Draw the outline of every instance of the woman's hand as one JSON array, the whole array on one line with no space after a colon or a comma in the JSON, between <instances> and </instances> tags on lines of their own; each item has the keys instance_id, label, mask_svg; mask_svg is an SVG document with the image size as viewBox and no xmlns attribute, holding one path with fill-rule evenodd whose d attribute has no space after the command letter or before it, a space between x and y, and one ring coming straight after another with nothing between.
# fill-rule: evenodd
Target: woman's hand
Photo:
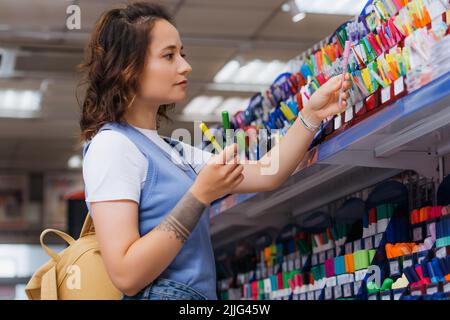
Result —
<instances>
[{"instance_id":1,"label":"woman's hand","mask_svg":"<svg viewBox=\"0 0 450 320\"><path fill-rule=\"evenodd\" d=\"M237 160L237 145L233 144L224 149L221 153L211 159L200 172L190 190L191 193L200 201L207 205L229 193L243 181L244 177L242 173L244 168Z\"/></svg>"},{"instance_id":2,"label":"woman's hand","mask_svg":"<svg viewBox=\"0 0 450 320\"><path fill-rule=\"evenodd\" d=\"M319 126L323 119L335 115L344 111L347 107L348 92L346 92L352 85L349 74L345 74L344 92L342 95L342 103L340 107L338 102L339 98L339 94L342 83L342 75L335 76L331 78L312 95L309 101L302 110L302 114L305 118L308 121L314 125Z\"/></svg>"}]
</instances>

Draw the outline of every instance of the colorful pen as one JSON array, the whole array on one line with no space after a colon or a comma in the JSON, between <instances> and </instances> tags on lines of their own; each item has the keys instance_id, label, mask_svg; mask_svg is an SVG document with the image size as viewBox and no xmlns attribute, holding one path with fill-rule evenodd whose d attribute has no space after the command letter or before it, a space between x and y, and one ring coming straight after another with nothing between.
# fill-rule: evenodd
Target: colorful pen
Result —
<instances>
[{"instance_id":1,"label":"colorful pen","mask_svg":"<svg viewBox=\"0 0 450 320\"><path fill-rule=\"evenodd\" d=\"M212 135L205 123L201 123L200 126L199 126L203 133L212 144L216 150L219 153L223 151L222 147L220 145L216 140L214 136L215 135Z\"/></svg>"},{"instance_id":2,"label":"colorful pen","mask_svg":"<svg viewBox=\"0 0 450 320\"><path fill-rule=\"evenodd\" d=\"M350 41L347 40L345 43L345 47L343 57L343 69L342 82L339 94L339 107L341 107L342 103L342 96L344 88L345 80L345 76L347 72L347 68L350 54L351 45Z\"/></svg>"}]
</instances>

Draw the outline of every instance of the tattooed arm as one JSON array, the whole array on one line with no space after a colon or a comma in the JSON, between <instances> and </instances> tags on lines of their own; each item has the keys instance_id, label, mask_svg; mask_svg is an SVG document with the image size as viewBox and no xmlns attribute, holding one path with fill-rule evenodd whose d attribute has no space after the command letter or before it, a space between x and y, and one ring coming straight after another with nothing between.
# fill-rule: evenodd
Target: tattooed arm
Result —
<instances>
[{"instance_id":1,"label":"tattooed arm","mask_svg":"<svg viewBox=\"0 0 450 320\"><path fill-rule=\"evenodd\" d=\"M124 200L116 201L94 202L91 206L97 237L104 262L111 279L117 288L127 295L132 296L153 281L170 265L197 224L206 206L214 200L228 193L243 181L242 166L237 164L227 164L229 160L235 159L237 146L233 145L211 160L203 169L190 189L158 226L140 238L138 220L138 204L133 201Z\"/></svg>"}]
</instances>

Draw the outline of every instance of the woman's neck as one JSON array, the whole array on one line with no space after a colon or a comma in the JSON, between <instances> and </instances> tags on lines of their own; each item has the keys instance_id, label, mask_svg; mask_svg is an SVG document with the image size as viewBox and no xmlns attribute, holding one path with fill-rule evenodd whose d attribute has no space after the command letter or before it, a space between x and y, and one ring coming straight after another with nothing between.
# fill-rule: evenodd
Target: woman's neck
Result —
<instances>
[{"instance_id":1,"label":"woman's neck","mask_svg":"<svg viewBox=\"0 0 450 320\"><path fill-rule=\"evenodd\" d=\"M126 111L125 118L128 123L133 126L144 129L155 130L157 129L157 114L159 106L158 104L154 104L138 97L136 97L129 109Z\"/></svg>"}]
</instances>

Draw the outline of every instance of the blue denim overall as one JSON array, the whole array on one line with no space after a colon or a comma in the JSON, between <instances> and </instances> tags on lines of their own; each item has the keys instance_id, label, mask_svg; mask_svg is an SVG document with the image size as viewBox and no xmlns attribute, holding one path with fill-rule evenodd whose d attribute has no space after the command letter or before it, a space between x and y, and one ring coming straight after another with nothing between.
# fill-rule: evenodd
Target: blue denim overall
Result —
<instances>
[{"instance_id":1,"label":"blue denim overall","mask_svg":"<svg viewBox=\"0 0 450 320\"><path fill-rule=\"evenodd\" d=\"M140 195L139 212L139 230L142 237L158 225L175 206L190 188L197 175L191 166L179 166L172 162L169 155L161 149L142 133L130 125L114 123L107 123L98 131L113 130L123 134L132 141L148 161L147 178ZM211 243L209 227L210 222L208 214L203 213L201 218L182 248L178 254L166 270L152 283L139 292L136 296L131 297L125 296L124 299L146 299L150 300L169 299L181 299L185 300L196 299L217 299L216 290L216 273L214 255ZM90 142L85 145L83 155L87 153ZM179 141L169 140L172 146L176 145ZM90 204L86 203L90 211Z\"/></svg>"}]
</instances>

